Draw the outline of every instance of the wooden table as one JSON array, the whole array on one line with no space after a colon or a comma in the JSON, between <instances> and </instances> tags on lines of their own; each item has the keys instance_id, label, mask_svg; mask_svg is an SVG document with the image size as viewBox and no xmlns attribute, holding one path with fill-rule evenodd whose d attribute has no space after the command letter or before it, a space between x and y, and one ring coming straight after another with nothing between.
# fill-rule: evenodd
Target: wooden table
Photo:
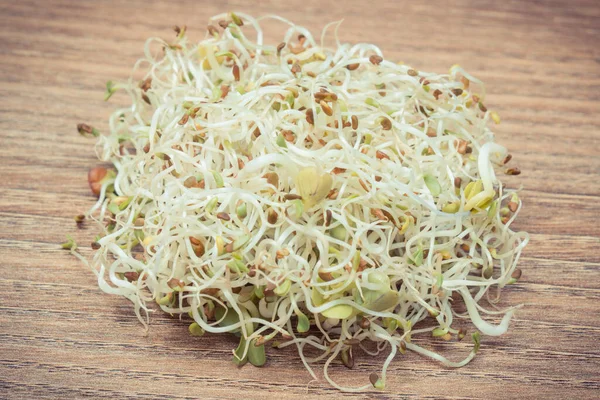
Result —
<instances>
[{"instance_id":1,"label":"wooden table","mask_svg":"<svg viewBox=\"0 0 600 400\"><path fill-rule=\"evenodd\" d=\"M593 0L573 2L459 1L451 6L442 1L413 2L387 1L369 5L364 1L264 1L253 7L246 2L168 1L89 2L53 1L4 1L0 12L0 398L278 398L287 399L352 397L329 388L323 379L312 383L294 351L272 351L266 368L236 368L230 361L234 338L210 336L190 338L186 323L162 314L154 315L147 337L126 300L101 293L92 274L58 245L70 233L81 243L90 243L93 229L77 230L72 216L85 211L95 202L85 182L88 168L95 164L92 142L77 135L75 124L84 121L104 129L110 111L125 98L102 102L105 81L125 79L149 36L171 37L174 24L187 24L191 37L201 38L208 16L235 8L259 15L276 12L316 31L328 22L344 18L341 40L377 43L388 57L427 71L444 71L457 62L489 84L488 106L499 111L503 122L496 128L498 141L508 146L523 174L505 179L512 188L522 184L525 207L516 227L531 232L531 241L522 258L523 280L504 292L505 304L525 303L505 337L485 338L478 358L462 369L448 369L413 354L400 357L391 366L386 392L365 392L363 398L592 398L600 396L600 76L600 4ZM354 370L333 366L333 375L344 384L364 383L369 373L379 369L382 359L361 359ZM466 353L466 346L429 344L457 358Z\"/></svg>"}]
</instances>

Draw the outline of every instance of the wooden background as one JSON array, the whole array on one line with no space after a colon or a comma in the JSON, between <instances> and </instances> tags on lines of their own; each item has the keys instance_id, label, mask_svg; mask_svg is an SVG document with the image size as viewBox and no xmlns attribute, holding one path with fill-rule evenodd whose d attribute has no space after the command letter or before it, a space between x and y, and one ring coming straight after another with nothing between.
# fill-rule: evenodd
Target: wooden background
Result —
<instances>
[{"instance_id":1,"label":"wooden background","mask_svg":"<svg viewBox=\"0 0 600 400\"><path fill-rule=\"evenodd\" d=\"M57 246L70 232L86 247L95 233L91 229L77 230L72 218L94 204L86 183L87 169L95 164L91 141L77 135L75 124L84 121L105 130L108 113L126 99L118 95L108 104L102 101L105 81L125 79L149 36L171 37L173 24L188 24L190 37L201 38L208 16L224 11L243 10L256 15L276 12L316 31L330 21L346 18L340 33L342 40L374 42L382 48L387 59L401 60L425 71L444 71L457 62L488 83L488 107L499 110L503 123L497 127L498 141L508 146L523 174L505 179L512 188L523 183L525 208L516 226L531 233L531 242L522 259L523 280L505 292L505 304L525 303L505 337L485 338L479 355L470 365L454 371L413 354L400 357L391 366L386 392L366 392L358 398L592 398L600 396L600 12L598 0L570 2L560 0L540 1L391 1L378 2L309 0L295 1L155 1L12 1L0 2L0 398L278 398L285 399L353 397L329 388L324 379L313 383L293 351L270 351L268 364L260 370L249 365L239 370L230 363L233 338L209 336L200 339L188 337L187 324L161 314L155 315L147 337L126 300L101 293L91 272ZM335 365L331 372L343 384L363 384L383 360L360 359L354 371ZM468 352L468 344L425 343L457 359Z\"/></svg>"}]
</instances>

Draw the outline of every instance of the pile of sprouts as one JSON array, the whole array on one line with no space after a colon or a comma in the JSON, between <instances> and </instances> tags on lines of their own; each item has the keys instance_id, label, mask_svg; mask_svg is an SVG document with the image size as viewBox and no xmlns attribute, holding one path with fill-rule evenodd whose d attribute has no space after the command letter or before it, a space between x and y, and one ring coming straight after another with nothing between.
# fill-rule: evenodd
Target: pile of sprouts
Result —
<instances>
[{"instance_id":1,"label":"pile of sprouts","mask_svg":"<svg viewBox=\"0 0 600 400\"><path fill-rule=\"evenodd\" d=\"M501 122L497 113L487 110L482 83L456 65L446 74L426 73L385 58L379 48L371 44L341 44L336 33L340 23L328 24L318 39L305 29L277 16L255 19L245 14L228 13L211 18L205 38L198 43L187 38L185 27L176 27L174 40L150 38L128 81L107 84L107 99L116 91L126 92L132 104L111 114L107 136L85 123L77 126L81 134L98 137L97 156L112 167L95 167L89 174L90 188L100 198L85 217L97 222L102 232L91 245L95 251L90 263L102 291L130 299L138 317L146 327L155 302L165 312L189 319L191 335L231 332L239 337L239 346L232 351L234 363L261 366L266 362L265 346L280 348L295 346L307 370L317 380L311 364L324 361L324 378L337 388L350 391L384 387L388 367L397 354L410 350L455 368L467 364L478 351L480 336L505 334L515 307L502 310L495 307L501 289L521 277L516 265L529 236L509 229L522 204L516 191L505 188L496 175L519 175L519 168L505 168L511 156L496 142L488 124ZM330 363L342 363L352 369L358 353L373 355L388 351L383 367L357 388L342 388L327 374ZM474 327L472 352L457 363L412 342L417 334L445 340L463 340L469 321ZM265 43L259 22L275 19L289 27L280 42ZM488 316L502 316L498 325L485 321ZM481 306L483 298L492 309ZM64 246L75 250L73 241Z\"/></svg>"}]
</instances>

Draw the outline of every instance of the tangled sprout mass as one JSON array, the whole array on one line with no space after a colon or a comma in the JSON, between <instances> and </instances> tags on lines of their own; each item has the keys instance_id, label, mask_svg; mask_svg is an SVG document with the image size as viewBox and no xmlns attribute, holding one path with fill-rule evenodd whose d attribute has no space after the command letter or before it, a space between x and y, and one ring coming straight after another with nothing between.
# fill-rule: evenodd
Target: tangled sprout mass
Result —
<instances>
[{"instance_id":1,"label":"tangled sprout mass","mask_svg":"<svg viewBox=\"0 0 600 400\"><path fill-rule=\"evenodd\" d=\"M150 303L156 302L166 312L191 318L190 333L195 334L232 332L241 339L233 354L234 363L263 365L266 359L265 344L275 347L295 346L308 371L316 378L310 364L324 360L324 377L334 386L347 391L384 387L387 368L398 352L411 350L453 367L466 365L479 349L479 334L498 335L505 333L514 310L484 309L479 303L484 298L493 305L503 286L516 282L521 273L515 266L529 236L509 229L522 204L516 192L505 189L494 171L517 176L518 168L504 169L510 157L487 126L490 119L499 124L499 115L486 109L482 83L456 65L446 74L427 73L387 60L373 44L340 44L337 37L338 23L327 25L318 41L305 29L277 16L255 19L245 14L228 13L212 17L206 38L198 43L188 40L185 28L177 28L174 42L151 37L128 82L107 84L107 99L117 90L126 92L133 104L112 114L108 136L83 123L78 128L83 135L98 136L97 151L100 160L110 162L115 169L93 168L89 174L90 187L100 198L88 214L101 228L90 264L103 291L130 299L140 320L147 326ZM359 346L367 355L390 352L381 369L357 388L342 388L329 377L328 367L335 359L352 368ZM440 340L463 339L467 330L456 328L455 318L470 320L479 332L473 333L473 352L457 363L410 341L416 335L432 335ZM280 44L265 44L259 21L276 20L289 26ZM499 325L487 323L481 314L503 315ZM336 45L325 46L326 37Z\"/></svg>"}]
</instances>

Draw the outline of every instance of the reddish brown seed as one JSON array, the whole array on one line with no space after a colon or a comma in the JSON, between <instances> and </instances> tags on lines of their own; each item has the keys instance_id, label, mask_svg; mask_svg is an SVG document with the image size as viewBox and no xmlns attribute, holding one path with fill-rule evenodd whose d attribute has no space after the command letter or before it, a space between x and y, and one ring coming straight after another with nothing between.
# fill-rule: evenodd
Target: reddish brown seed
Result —
<instances>
[{"instance_id":1,"label":"reddish brown seed","mask_svg":"<svg viewBox=\"0 0 600 400\"><path fill-rule=\"evenodd\" d=\"M174 25L173 29L178 37L183 31L184 34L187 28L186 25L183 25L183 27L175 26Z\"/></svg>"},{"instance_id":2,"label":"reddish brown seed","mask_svg":"<svg viewBox=\"0 0 600 400\"><path fill-rule=\"evenodd\" d=\"M487 109L484 105L483 103L479 102L478 104L479 108L482 112L486 112L487 110Z\"/></svg>"},{"instance_id":3,"label":"reddish brown seed","mask_svg":"<svg viewBox=\"0 0 600 400\"><path fill-rule=\"evenodd\" d=\"M218 22L219 26L220 26L224 29L228 28L229 22L225 20L221 20Z\"/></svg>"},{"instance_id":4,"label":"reddish brown seed","mask_svg":"<svg viewBox=\"0 0 600 400\"><path fill-rule=\"evenodd\" d=\"M285 200L295 200L302 199L302 196L295 194L287 194L285 195L284 196Z\"/></svg>"},{"instance_id":5,"label":"reddish brown seed","mask_svg":"<svg viewBox=\"0 0 600 400\"><path fill-rule=\"evenodd\" d=\"M234 64L232 68L232 71L235 81L240 81L240 70L238 65L236 64Z\"/></svg>"},{"instance_id":6,"label":"reddish brown seed","mask_svg":"<svg viewBox=\"0 0 600 400\"><path fill-rule=\"evenodd\" d=\"M342 173L343 173L347 170L345 168L335 167L334 167L331 172L333 174L337 174L335 175Z\"/></svg>"},{"instance_id":7,"label":"reddish brown seed","mask_svg":"<svg viewBox=\"0 0 600 400\"><path fill-rule=\"evenodd\" d=\"M332 213L330 209L326 210L325 215L324 225L327 226L329 226L331 222L332 217Z\"/></svg>"},{"instance_id":8,"label":"reddish brown seed","mask_svg":"<svg viewBox=\"0 0 600 400\"><path fill-rule=\"evenodd\" d=\"M457 149L458 153L463 154L465 154L467 149L467 141L460 139L459 140L457 145Z\"/></svg>"},{"instance_id":9,"label":"reddish brown seed","mask_svg":"<svg viewBox=\"0 0 600 400\"><path fill-rule=\"evenodd\" d=\"M474 94L473 96L472 94L472 101L475 103L479 103L480 99L479 96Z\"/></svg>"},{"instance_id":10,"label":"reddish brown seed","mask_svg":"<svg viewBox=\"0 0 600 400\"><path fill-rule=\"evenodd\" d=\"M370 326L370 320L364 317L362 317L359 324L362 329L368 329Z\"/></svg>"},{"instance_id":11,"label":"reddish brown seed","mask_svg":"<svg viewBox=\"0 0 600 400\"><path fill-rule=\"evenodd\" d=\"M189 118L189 114L185 113L182 117L178 122L179 125L184 125L188 122Z\"/></svg>"},{"instance_id":12,"label":"reddish brown seed","mask_svg":"<svg viewBox=\"0 0 600 400\"><path fill-rule=\"evenodd\" d=\"M245 164L243 160L239 158L237 159L238 169L240 169L240 170L244 168Z\"/></svg>"},{"instance_id":13,"label":"reddish brown seed","mask_svg":"<svg viewBox=\"0 0 600 400\"><path fill-rule=\"evenodd\" d=\"M512 158L512 155L511 154L507 154L507 155L504 159L502 163L504 165L508 163Z\"/></svg>"},{"instance_id":14,"label":"reddish brown seed","mask_svg":"<svg viewBox=\"0 0 600 400\"><path fill-rule=\"evenodd\" d=\"M376 158L381 160L382 159L388 159L389 161L390 157L387 154L382 151L378 150L376 152Z\"/></svg>"},{"instance_id":15,"label":"reddish brown seed","mask_svg":"<svg viewBox=\"0 0 600 400\"><path fill-rule=\"evenodd\" d=\"M92 242L91 244L91 248L94 250L96 250L100 249L101 245L97 242Z\"/></svg>"},{"instance_id":16,"label":"reddish brown seed","mask_svg":"<svg viewBox=\"0 0 600 400\"><path fill-rule=\"evenodd\" d=\"M271 223L272 225L276 223L278 219L278 215L276 211L272 210L270 210L268 214L268 218L267 219L270 225Z\"/></svg>"},{"instance_id":17,"label":"reddish brown seed","mask_svg":"<svg viewBox=\"0 0 600 400\"><path fill-rule=\"evenodd\" d=\"M501 220L502 224L506 225L510 219L508 216L504 216L506 217L502 217Z\"/></svg>"},{"instance_id":18,"label":"reddish brown seed","mask_svg":"<svg viewBox=\"0 0 600 400\"><path fill-rule=\"evenodd\" d=\"M459 88L454 88L456 89L452 89L451 92L456 96L460 96L463 92L463 90Z\"/></svg>"},{"instance_id":19,"label":"reddish brown seed","mask_svg":"<svg viewBox=\"0 0 600 400\"><path fill-rule=\"evenodd\" d=\"M507 206L512 213L516 212L518 208L518 203L513 201L509 201L507 205Z\"/></svg>"},{"instance_id":20,"label":"reddish brown seed","mask_svg":"<svg viewBox=\"0 0 600 400\"><path fill-rule=\"evenodd\" d=\"M211 25L208 25L207 28L208 31L211 36L218 36L218 30L215 26Z\"/></svg>"},{"instance_id":21,"label":"reddish brown seed","mask_svg":"<svg viewBox=\"0 0 600 400\"><path fill-rule=\"evenodd\" d=\"M454 185L457 189L458 188L461 186L462 180L460 177L455 177L454 180Z\"/></svg>"},{"instance_id":22,"label":"reddish brown seed","mask_svg":"<svg viewBox=\"0 0 600 400\"><path fill-rule=\"evenodd\" d=\"M467 78L463 76L464 77L460 77L462 78L460 79L463 84L464 88L467 89L469 88L470 82Z\"/></svg>"},{"instance_id":23,"label":"reddish brown seed","mask_svg":"<svg viewBox=\"0 0 600 400\"><path fill-rule=\"evenodd\" d=\"M280 55L282 50L283 50L284 47L285 49L286 44L287 43L284 42L280 43L277 47L277 54Z\"/></svg>"},{"instance_id":24,"label":"reddish brown seed","mask_svg":"<svg viewBox=\"0 0 600 400\"><path fill-rule=\"evenodd\" d=\"M320 103L319 103L323 111L326 115L331 116L333 115L333 111L331 107L323 100L321 100Z\"/></svg>"},{"instance_id":25,"label":"reddish brown seed","mask_svg":"<svg viewBox=\"0 0 600 400\"><path fill-rule=\"evenodd\" d=\"M351 348L346 350L346 349L342 351L341 356L342 363L348 368L351 369L353 368L355 364L353 355L352 350Z\"/></svg>"},{"instance_id":26,"label":"reddish brown seed","mask_svg":"<svg viewBox=\"0 0 600 400\"><path fill-rule=\"evenodd\" d=\"M229 221L230 219L230 217L228 213L224 212L220 212L215 216L220 219L225 221Z\"/></svg>"},{"instance_id":27,"label":"reddish brown seed","mask_svg":"<svg viewBox=\"0 0 600 400\"><path fill-rule=\"evenodd\" d=\"M207 288L200 290L200 293L203 294L213 296L217 294L220 290L219 288Z\"/></svg>"},{"instance_id":28,"label":"reddish brown seed","mask_svg":"<svg viewBox=\"0 0 600 400\"><path fill-rule=\"evenodd\" d=\"M352 71L358 69L360 65L359 63L352 63L354 64L349 64L345 67L349 70Z\"/></svg>"},{"instance_id":29,"label":"reddish brown seed","mask_svg":"<svg viewBox=\"0 0 600 400\"><path fill-rule=\"evenodd\" d=\"M324 272L320 271L319 270L318 275L322 280L326 282L330 281L334 279L334 276L329 272Z\"/></svg>"},{"instance_id":30,"label":"reddish brown seed","mask_svg":"<svg viewBox=\"0 0 600 400\"><path fill-rule=\"evenodd\" d=\"M369 58L369 60L372 64L377 65L379 65L383 60L384 59L380 56L376 55L371 55Z\"/></svg>"},{"instance_id":31,"label":"reddish brown seed","mask_svg":"<svg viewBox=\"0 0 600 400\"><path fill-rule=\"evenodd\" d=\"M353 130L356 130L358 127L358 119L356 115L352 115L351 120L351 126Z\"/></svg>"},{"instance_id":32,"label":"reddish brown seed","mask_svg":"<svg viewBox=\"0 0 600 400\"><path fill-rule=\"evenodd\" d=\"M185 286L185 283L182 281L176 278L173 278L168 281L167 280L167 284L171 289L182 288Z\"/></svg>"},{"instance_id":33,"label":"reddish brown seed","mask_svg":"<svg viewBox=\"0 0 600 400\"><path fill-rule=\"evenodd\" d=\"M108 171L105 167L96 167L89 170L88 176L88 183L93 194L99 196L101 191L102 181L106 175Z\"/></svg>"},{"instance_id":34,"label":"reddish brown seed","mask_svg":"<svg viewBox=\"0 0 600 400\"><path fill-rule=\"evenodd\" d=\"M134 271L124 272L124 277L130 282L137 281L139 277L139 273Z\"/></svg>"},{"instance_id":35,"label":"reddish brown seed","mask_svg":"<svg viewBox=\"0 0 600 400\"><path fill-rule=\"evenodd\" d=\"M418 72L417 71L413 69L409 69L407 72L408 75L411 76L418 76Z\"/></svg>"},{"instance_id":36,"label":"reddish brown seed","mask_svg":"<svg viewBox=\"0 0 600 400\"><path fill-rule=\"evenodd\" d=\"M437 132L433 129L431 128L430 127L427 131L426 135L429 137L435 137L437 136Z\"/></svg>"},{"instance_id":37,"label":"reddish brown seed","mask_svg":"<svg viewBox=\"0 0 600 400\"><path fill-rule=\"evenodd\" d=\"M384 221L388 221L387 217L385 215L382 210L377 208L373 208L372 210L371 208L371 214L378 219Z\"/></svg>"},{"instance_id":38,"label":"reddish brown seed","mask_svg":"<svg viewBox=\"0 0 600 400\"><path fill-rule=\"evenodd\" d=\"M327 98L327 93L323 92L317 92L313 94L315 95L314 96L315 100L319 101L324 100Z\"/></svg>"},{"instance_id":39,"label":"reddish brown seed","mask_svg":"<svg viewBox=\"0 0 600 400\"><path fill-rule=\"evenodd\" d=\"M522 274L522 270L520 269L515 269L513 273L511 275L512 278L517 280L521 278Z\"/></svg>"},{"instance_id":40,"label":"reddish brown seed","mask_svg":"<svg viewBox=\"0 0 600 400\"><path fill-rule=\"evenodd\" d=\"M335 93L328 92L321 89L321 91L320 92L316 92L314 95L315 100L319 101L323 100L327 102L336 101L337 101L338 97Z\"/></svg>"},{"instance_id":41,"label":"reddish brown seed","mask_svg":"<svg viewBox=\"0 0 600 400\"><path fill-rule=\"evenodd\" d=\"M301 72L301 68L302 69L299 63L297 62L296 62L292 65L291 70L291 72L294 74Z\"/></svg>"},{"instance_id":42,"label":"reddish brown seed","mask_svg":"<svg viewBox=\"0 0 600 400\"><path fill-rule=\"evenodd\" d=\"M144 80L140 82L139 86L141 90L145 92L151 88L152 77L149 77Z\"/></svg>"},{"instance_id":43,"label":"reddish brown seed","mask_svg":"<svg viewBox=\"0 0 600 400\"><path fill-rule=\"evenodd\" d=\"M197 181L195 177L191 176L186 179L183 184L185 186L183 187L190 188L195 187L197 183Z\"/></svg>"},{"instance_id":44,"label":"reddish brown seed","mask_svg":"<svg viewBox=\"0 0 600 400\"><path fill-rule=\"evenodd\" d=\"M197 243L199 244L194 244L192 245L192 249L197 257L202 257L205 253L205 247L203 243L201 242Z\"/></svg>"},{"instance_id":45,"label":"reddish brown seed","mask_svg":"<svg viewBox=\"0 0 600 400\"><path fill-rule=\"evenodd\" d=\"M306 119L309 124L314 125L314 117L312 109L308 109L306 112Z\"/></svg>"},{"instance_id":46,"label":"reddish brown seed","mask_svg":"<svg viewBox=\"0 0 600 400\"><path fill-rule=\"evenodd\" d=\"M265 174L264 173L263 178L266 179L268 184L272 185L276 188L278 188L279 178L277 173L273 172L269 172Z\"/></svg>"},{"instance_id":47,"label":"reddish brown seed","mask_svg":"<svg viewBox=\"0 0 600 400\"><path fill-rule=\"evenodd\" d=\"M332 200L337 198L337 196L339 193L338 189L334 189L336 188L332 189L331 189L327 196L327 198L332 199Z\"/></svg>"},{"instance_id":48,"label":"reddish brown seed","mask_svg":"<svg viewBox=\"0 0 600 400\"><path fill-rule=\"evenodd\" d=\"M282 130L281 133L284 138L287 142L293 142L295 141L295 137L293 132L290 130Z\"/></svg>"},{"instance_id":49,"label":"reddish brown seed","mask_svg":"<svg viewBox=\"0 0 600 400\"><path fill-rule=\"evenodd\" d=\"M374 385L375 385L379 379L378 374L376 373L371 373L369 376L369 380L373 386Z\"/></svg>"},{"instance_id":50,"label":"reddish brown seed","mask_svg":"<svg viewBox=\"0 0 600 400\"><path fill-rule=\"evenodd\" d=\"M230 86L228 85L222 84L220 88L221 90L221 99L224 99L228 94L230 90Z\"/></svg>"},{"instance_id":51,"label":"reddish brown seed","mask_svg":"<svg viewBox=\"0 0 600 400\"><path fill-rule=\"evenodd\" d=\"M508 175L519 175L521 172L519 168L515 167L505 170L507 171L504 172Z\"/></svg>"},{"instance_id":52,"label":"reddish brown seed","mask_svg":"<svg viewBox=\"0 0 600 400\"><path fill-rule=\"evenodd\" d=\"M380 123L384 131L385 130L391 130L392 126L392 122L387 118L383 118Z\"/></svg>"},{"instance_id":53,"label":"reddish brown seed","mask_svg":"<svg viewBox=\"0 0 600 400\"><path fill-rule=\"evenodd\" d=\"M441 95L442 95L442 91L438 89L435 89L433 93L432 93L436 100L438 100Z\"/></svg>"},{"instance_id":54,"label":"reddish brown seed","mask_svg":"<svg viewBox=\"0 0 600 400\"><path fill-rule=\"evenodd\" d=\"M370 186L365 182L361 179L359 179L359 183L364 190L368 192L371 190Z\"/></svg>"}]
</instances>

